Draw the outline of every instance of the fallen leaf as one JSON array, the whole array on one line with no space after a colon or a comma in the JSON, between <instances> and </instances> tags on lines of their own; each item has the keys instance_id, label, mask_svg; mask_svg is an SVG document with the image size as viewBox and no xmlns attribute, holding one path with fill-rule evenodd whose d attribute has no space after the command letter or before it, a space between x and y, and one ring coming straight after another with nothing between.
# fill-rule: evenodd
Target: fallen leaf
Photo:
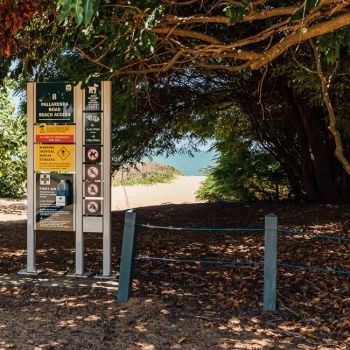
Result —
<instances>
[{"instance_id":1,"label":"fallen leaf","mask_svg":"<svg viewBox=\"0 0 350 350\"><path fill-rule=\"evenodd\" d=\"M189 336L185 336L183 337L178 340L178 344L180 344L180 345L185 342L191 341L193 339Z\"/></svg>"}]
</instances>

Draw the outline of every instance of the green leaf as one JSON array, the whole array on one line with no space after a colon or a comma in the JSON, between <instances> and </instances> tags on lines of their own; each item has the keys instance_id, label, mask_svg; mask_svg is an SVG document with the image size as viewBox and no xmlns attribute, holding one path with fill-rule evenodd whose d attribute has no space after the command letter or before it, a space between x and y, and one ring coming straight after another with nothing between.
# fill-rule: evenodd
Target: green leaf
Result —
<instances>
[{"instance_id":1,"label":"green leaf","mask_svg":"<svg viewBox=\"0 0 350 350\"><path fill-rule=\"evenodd\" d=\"M234 24L239 20L240 20L248 13L249 9L249 1L245 0L243 0L240 6L234 5L230 5L226 6L223 10L225 14L229 19L230 24Z\"/></svg>"},{"instance_id":2,"label":"green leaf","mask_svg":"<svg viewBox=\"0 0 350 350\"><path fill-rule=\"evenodd\" d=\"M66 18L68 18L71 12L71 1L69 0L59 0L57 4L57 8L59 11L59 18L58 16L59 23L63 22Z\"/></svg>"},{"instance_id":3,"label":"green leaf","mask_svg":"<svg viewBox=\"0 0 350 350\"><path fill-rule=\"evenodd\" d=\"M85 26L88 26L91 22L92 18L95 14L98 8L99 8L100 0L84 0L84 2L83 9L84 7L83 16L83 22Z\"/></svg>"},{"instance_id":4,"label":"green leaf","mask_svg":"<svg viewBox=\"0 0 350 350\"><path fill-rule=\"evenodd\" d=\"M71 6L72 12L75 17L76 22L79 26L83 21L83 17L84 11L83 4L83 0L71 0Z\"/></svg>"},{"instance_id":5,"label":"green leaf","mask_svg":"<svg viewBox=\"0 0 350 350\"><path fill-rule=\"evenodd\" d=\"M145 23L145 27L146 29L150 29L154 28L163 15L163 10L165 9L161 6L157 7L157 9L156 7L147 19Z\"/></svg>"},{"instance_id":6,"label":"green leaf","mask_svg":"<svg viewBox=\"0 0 350 350\"><path fill-rule=\"evenodd\" d=\"M98 10L100 6L101 0L95 0L93 9L94 11L95 14Z\"/></svg>"}]
</instances>

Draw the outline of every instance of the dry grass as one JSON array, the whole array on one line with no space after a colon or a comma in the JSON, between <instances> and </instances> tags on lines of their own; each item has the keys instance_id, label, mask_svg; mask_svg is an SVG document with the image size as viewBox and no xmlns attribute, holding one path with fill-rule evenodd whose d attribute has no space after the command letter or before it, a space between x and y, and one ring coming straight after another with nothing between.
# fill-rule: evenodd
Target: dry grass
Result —
<instances>
[{"instance_id":1,"label":"dry grass","mask_svg":"<svg viewBox=\"0 0 350 350\"><path fill-rule=\"evenodd\" d=\"M179 171L174 168L170 166L153 162L144 162L131 165L127 165L118 171L113 175L113 186L128 185L149 185L159 183L169 183L174 180L176 176L182 175Z\"/></svg>"}]
</instances>

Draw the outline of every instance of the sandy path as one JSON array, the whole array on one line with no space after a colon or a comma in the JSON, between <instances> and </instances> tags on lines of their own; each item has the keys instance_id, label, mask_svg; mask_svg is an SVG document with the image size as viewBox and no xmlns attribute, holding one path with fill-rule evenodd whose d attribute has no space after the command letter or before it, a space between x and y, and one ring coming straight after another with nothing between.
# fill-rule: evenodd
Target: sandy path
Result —
<instances>
[{"instance_id":1,"label":"sandy path","mask_svg":"<svg viewBox=\"0 0 350 350\"><path fill-rule=\"evenodd\" d=\"M195 193L198 189L202 181L206 178L202 176L178 176L172 183L166 184L159 184L147 186L135 186L115 187L112 191L112 210L126 210L124 209L170 204L196 203ZM26 200L12 200L0 199L0 221L15 221L26 220Z\"/></svg>"},{"instance_id":2,"label":"sandy path","mask_svg":"<svg viewBox=\"0 0 350 350\"><path fill-rule=\"evenodd\" d=\"M198 189L205 178L204 176L179 176L171 184L160 184L148 186L129 186L113 188L112 197L112 210L123 210L131 208L153 206L165 204L175 204L194 203L196 202L195 193Z\"/></svg>"},{"instance_id":3,"label":"sandy path","mask_svg":"<svg viewBox=\"0 0 350 350\"><path fill-rule=\"evenodd\" d=\"M27 215L26 211L27 201L25 200L4 199L0 199L0 221L18 221L25 220L27 219Z\"/></svg>"}]
</instances>

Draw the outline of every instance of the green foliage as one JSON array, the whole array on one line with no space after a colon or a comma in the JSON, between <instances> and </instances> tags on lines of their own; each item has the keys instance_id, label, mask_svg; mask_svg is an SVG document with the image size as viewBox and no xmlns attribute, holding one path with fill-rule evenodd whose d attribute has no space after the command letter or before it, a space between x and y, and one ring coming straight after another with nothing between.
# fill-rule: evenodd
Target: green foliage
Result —
<instances>
[{"instance_id":1,"label":"green foliage","mask_svg":"<svg viewBox=\"0 0 350 350\"><path fill-rule=\"evenodd\" d=\"M336 31L323 35L320 40L319 46L325 60L328 65L333 65L340 60L341 56L350 56L350 30L347 28L343 28ZM350 71L348 69L348 74Z\"/></svg>"},{"instance_id":2,"label":"green foliage","mask_svg":"<svg viewBox=\"0 0 350 350\"><path fill-rule=\"evenodd\" d=\"M281 168L279 163L269 154L261 150L254 149L246 143L242 143L230 149L226 152L221 152L216 164L206 170L207 178L196 194L199 199L212 201L225 200L247 201L260 200L281 200L281 191L285 197L287 193L286 177Z\"/></svg>"},{"instance_id":3,"label":"green foliage","mask_svg":"<svg viewBox=\"0 0 350 350\"><path fill-rule=\"evenodd\" d=\"M217 111L212 123L207 126L211 131L215 138L215 142L214 146L218 152L218 156L215 164L206 170L207 178L197 193L199 199L212 201L223 200L249 201L260 200L279 200L288 196L288 182L286 174L274 155L263 148L261 143L257 141L257 136L249 121L249 116L245 114L240 106L233 104L229 109Z\"/></svg>"},{"instance_id":4,"label":"green foliage","mask_svg":"<svg viewBox=\"0 0 350 350\"><path fill-rule=\"evenodd\" d=\"M100 4L100 0L85 0L84 3L83 18L83 22L85 26L89 25L92 19Z\"/></svg>"},{"instance_id":5,"label":"green foliage","mask_svg":"<svg viewBox=\"0 0 350 350\"><path fill-rule=\"evenodd\" d=\"M23 115L14 115L14 109L9 96L9 82L7 86L0 88L0 197L10 197L15 198L24 196L24 184L26 176L26 117Z\"/></svg>"},{"instance_id":6,"label":"green foliage","mask_svg":"<svg viewBox=\"0 0 350 350\"><path fill-rule=\"evenodd\" d=\"M67 19L71 16L73 16L77 24L77 25L81 25L83 22L86 27L90 24L93 17L95 15L100 4L100 0L58 0L57 7L60 12L59 17L59 21L62 22Z\"/></svg>"},{"instance_id":7,"label":"green foliage","mask_svg":"<svg viewBox=\"0 0 350 350\"><path fill-rule=\"evenodd\" d=\"M113 185L116 186L151 185L161 183L169 183L174 180L177 176L184 175L173 167L167 165L150 162L146 162L144 163L139 163L133 166L124 167L114 174L113 179Z\"/></svg>"},{"instance_id":8,"label":"green foliage","mask_svg":"<svg viewBox=\"0 0 350 350\"><path fill-rule=\"evenodd\" d=\"M213 7L211 1L195 2L185 6L177 6L175 2L151 0L140 1L132 0L121 2L100 1L72 0L58 0L61 24L56 23L54 19L47 24L51 8L46 11L48 16L38 16L19 34L18 39L25 43L30 42L30 49L20 52L18 72L27 71L34 73L28 80L68 80L83 81L113 79L113 163L115 168L124 162L141 160L144 155L172 151L177 140L185 136L192 140L199 137L217 136L220 143L218 150L229 158L229 148L237 148L237 143L229 142L232 137L242 148L241 142L248 142L246 149L248 159L255 164L267 153L258 151L262 145L283 162L284 168L288 168L289 159L294 163L288 171L297 188L302 182L302 167L299 140L300 133L290 122L284 111L294 111L298 106L294 100L306 99L312 114L316 117L322 140L327 146L332 144L326 129L326 117L320 93L320 85L316 75L309 74L301 65L314 72L313 57L306 43L300 43L297 50L290 50L269 66L267 77L262 79L261 72L248 70L235 74L217 71L213 74L196 69L197 58L183 65L182 61L187 62L187 57L181 57L169 75L148 73L146 80L142 71L151 72L173 59L178 51L177 41L185 48L195 48L200 42L196 38L168 35L159 41L152 29L163 19L166 28L169 16L184 17L221 16L223 7L232 24L243 18L247 13L294 5L301 2L274 1L255 6L249 1L225 2ZM235 31L225 25L201 23L179 25L175 28L192 30L209 35L227 45L239 39L255 36L283 17L276 20L270 19L235 24ZM343 54L343 62L348 58L348 30L339 30L319 38L324 61L329 61L329 67L324 71L331 73ZM338 100L335 109L345 111L341 114L337 113L338 123L348 130L345 117L348 107L348 81L344 74L350 70L340 62L336 73L337 89L331 98ZM251 119L250 133L233 132L232 127L220 126L221 121L229 118L218 111L224 111L233 104L239 105L246 121ZM316 0L303 1L298 14L302 18L320 4ZM209 63L225 66L237 65L236 58L208 58ZM272 43L281 40L288 32L276 34ZM260 51L262 43L251 44L250 49ZM254 173L248 172L246 178L254 182ZM250 199L259 195L249 192L244 197ZM135 77L124 75L128 69ZM294 61L293 56L297 56L299 67ZM231 154L232 159L239 158L237 154ZM334 154L330 145L328 154ZM57 53L53 47L63 49ZM230 131L224 136L223 129ZM262 88L259 96L258 86ZM224 164L230 164L226 158ZM334 174L340 174L336 168ZM220 144L227 143L227 148Z\"/></svg>"},{"instance_id":9,"label":"green foliage","mask_svg":"<svg viewBox=\"0 0 350 350\"><path fill-rule=\"evenodd\" d=\"M132 178L127 179L123 181L118 180L114 180L113 183L114 186L118 186L122 185L123 186L144 185L152 185L162 183L169 183L171 182L175 179L176 175L174 174L160 171L146 176L136 176Z\"/></svg>"},{"instance_id":10,"label":"green foliage","mask_svg":"<svg viewBox=\"0 0 350 350\"><path fill-rule=\"evenodd\" d=\"M231 24L235 24L237 21L241 19L248 13L249 9L249 0L242 0L240 5L239 6L235 5L230 5L226 6L223 10L225 14L229 19Z\"/></svg>"}]
</instances>

